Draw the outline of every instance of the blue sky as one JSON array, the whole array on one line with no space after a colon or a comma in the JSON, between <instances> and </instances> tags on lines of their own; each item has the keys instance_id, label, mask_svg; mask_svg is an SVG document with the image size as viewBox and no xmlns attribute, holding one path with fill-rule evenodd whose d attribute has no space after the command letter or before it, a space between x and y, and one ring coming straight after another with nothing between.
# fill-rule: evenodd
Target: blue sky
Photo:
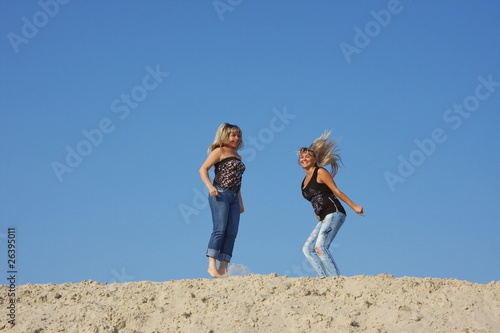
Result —
<instances>
[{"instance_id":1,"label":"blue sky","mask_svg":"<svg viewBox=\"0 0 500 333\"><path fill-rule=\"evenodd\" d=\"M500 278L500 222L496 211L499 197L500 26L498 1L301 1L107 1L0 1L0 78L1 90L0 117L1 154L0 167L0 259L6 268L8 227L15 228L17 283L59 283L95 280L100 282L208 278L205 252L212 226L205 188L197 173L220 122L234 123L242 127L245 146L241 153L246 164L242 192L245 205L232 263L251 273L297 276L315 276L300 250L316 221L310 203L302 198L299 187L304 174L297 162L296 151L328 129L339 140L344 164L336 177L338 187L365 210L365 218L350 211L331 249L343 275L380 275L455 278L484 284Z\"/></svg>"}]
</instances>

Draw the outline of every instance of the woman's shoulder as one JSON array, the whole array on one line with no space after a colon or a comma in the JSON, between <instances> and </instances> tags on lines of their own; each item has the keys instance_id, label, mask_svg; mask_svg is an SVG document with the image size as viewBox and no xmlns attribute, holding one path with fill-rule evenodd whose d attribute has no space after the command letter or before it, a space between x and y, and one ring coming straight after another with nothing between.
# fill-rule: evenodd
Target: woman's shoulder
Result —
<instances>
[{"instance_id":1,"label":"woman's shoulder","mask_svg":"<svg viewBox=\"0 0 500 333\"><path fill-rule=\"evenodd\" d=\"M329 173L327 169L323 167L317 167L317 172L320 173Z\"/></svg>"},{"instance_id":2,"label":"woman's shoulder","mask_svg":"<svg viewBox=\"0 0 500 333\"><path fill-rule=\"evenodd\" d=\"M218 147L214 148L214 149L210 151L210 155L215 156L222 156L224 151L223 151L222 147Z\"/></svg>"},{"instance_id":3,"label":"woman's shoulder","mask_svg":"<svg viewBox=\"0 0 500 333\"><path fill-rule=\"evenodd\" d=\"M211 160L214 163L216 163L220 161L222 156L223 156L223 150L220 148L222 147L216 147L218 148L214 148L212 151L211 150L207 159Z\"/></svg>"},{"instance_id":4,"label":"woman's shoulder","mask_svg":"<svg viewBox=\"0 0 500 333\"><path fill-rule=\"evenodd\" d=\"M330 173L326 168L322 167L317 167L316 172L317 170L317 175L318 175L320 180L324 179L325 177L332 178L331 174Z\"/></svg>"},{"instance_id":5,"label":"woman's shoulder","mask_svg":"<svg viewBox=\"0 0 500 333\"><path fill-rule=\"evenodd\" d=\"M215 154L221 154L223 151L223 147L215 147L211 152Z\"/></svg>"}]
</instances>

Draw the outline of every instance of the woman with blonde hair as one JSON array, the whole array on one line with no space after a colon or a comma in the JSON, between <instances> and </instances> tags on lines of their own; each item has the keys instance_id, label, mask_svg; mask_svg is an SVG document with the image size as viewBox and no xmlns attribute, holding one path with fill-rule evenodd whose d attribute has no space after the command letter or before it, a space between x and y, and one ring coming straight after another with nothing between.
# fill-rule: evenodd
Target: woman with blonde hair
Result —
<instances>
[{"instance_id":1,"label":"woman with blonde hair","mask_svg":"<svg viewBox=\"0 0 500 333\"><path fill-rule=\"evenodd\" d=\"M243 145L241 129L235 125L224 123L218 127L214 141L209 147L209 154L199 171L202 180L209 192L209 202L212 214L213 229L206 254L209 259L208 272L213 278L218 278L228 273L228 264L231 259L235 241L238 231L240 214L244 212L244 208L240 188L241 190L242 175L245 170L245 166L241 160L241 156L237 152ZM211 182L208 171L213 165L215 169L215 181ZM220 263L217 268L217 259Z\"/></svg>"},{"instance_id":2,"label":"woman with blonde hair","mask_svg":"<svg viewBox=\"0 0 500 333\"><path fill-rule=\"evenodd\" d=\"M345 221L346 213L342 205L338 199L342 200L358 214L363 215L363 207L357 205L343 193L339 190L333 178L337 172L340 159L335 141L329 139L331 132L325 132L308 147L299 148L299 162L306 174L301 185L303 197L310 202L317 217L318 222L303 247L303 252L318 276L324 277L340 275L340 272L334 260L329 248L338 231ZM330 173L323 167L331 165Z\"/></svg>"}]
</instances>

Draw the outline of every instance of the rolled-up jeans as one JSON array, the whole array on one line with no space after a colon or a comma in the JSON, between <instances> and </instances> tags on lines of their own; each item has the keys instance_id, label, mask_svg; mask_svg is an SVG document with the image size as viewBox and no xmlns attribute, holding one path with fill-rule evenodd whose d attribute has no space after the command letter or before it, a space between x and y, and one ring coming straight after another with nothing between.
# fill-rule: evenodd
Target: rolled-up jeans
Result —
<instances>
[{"instance_id":1,"label":"rolled-up jeans","mask_svg":"<svg viewBox=\"0 0 500 333\"><path fill-rule=\"evenodd\" d=\"M216 187L219 193L219 196L209 196L209 204L211 209L213 222L213 230L210 238L206 255L213 258L220 260L230 261L232 256L235 241L238 231L240 215L240 205L238 196L238 192L227 188Z\"/></svg>"},{"instance_id":2,"label":"rolled-up jeans","mask_svg":"<svg viewBox=\"0 0 500 333\"><path fill-rule=\"evenodd\" d=\"M311 233L303 247L303 252L317 275L321 277L336 276L341 274L329 250L330 245L341 227L345 221L346 215L340 212L335 212L327 215L323 220L318 222L312 233Z\"/></svg>"}]
</instances>

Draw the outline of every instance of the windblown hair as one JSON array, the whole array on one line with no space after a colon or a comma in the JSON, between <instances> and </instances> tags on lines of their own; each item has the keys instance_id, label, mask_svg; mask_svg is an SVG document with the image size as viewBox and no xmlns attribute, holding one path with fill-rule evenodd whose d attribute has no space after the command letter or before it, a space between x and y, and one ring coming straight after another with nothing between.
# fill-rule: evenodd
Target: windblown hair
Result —
<instances>
[{"instance_id":1,"label":"windblown hair","mask_svg":"<svg viewBox=\"0 0 500 333\"><path fill-rule=\"evenodd\" d=\"M330 164L331 168L330 174L334 177L338 173L339 163L342 163L339 153L340 151L335 140L329 138L331 134L331 131L325 131L320 137L313 141L313 142L308 148L304 147L299 149L298 154L307 153L316 158L316 165L320 167L324 167Z\"/></svg>"},{"instance_id":2,"label":"windblown hair","mask_svg":"<svg viewBox=\"0 0 500 333\"><path fill-rule=\"evenodd\" d=\"M208 150L209 153L215 149L223 146L228 144L229 140L230 134L235 132L239 133L242 138L242 131L237 125L233 125L228 123L222 123L217 130L214 141L209 147ZM239 145L237 149L243 148L243 141L241 138Z\"/></svg>"}]
</instances>

